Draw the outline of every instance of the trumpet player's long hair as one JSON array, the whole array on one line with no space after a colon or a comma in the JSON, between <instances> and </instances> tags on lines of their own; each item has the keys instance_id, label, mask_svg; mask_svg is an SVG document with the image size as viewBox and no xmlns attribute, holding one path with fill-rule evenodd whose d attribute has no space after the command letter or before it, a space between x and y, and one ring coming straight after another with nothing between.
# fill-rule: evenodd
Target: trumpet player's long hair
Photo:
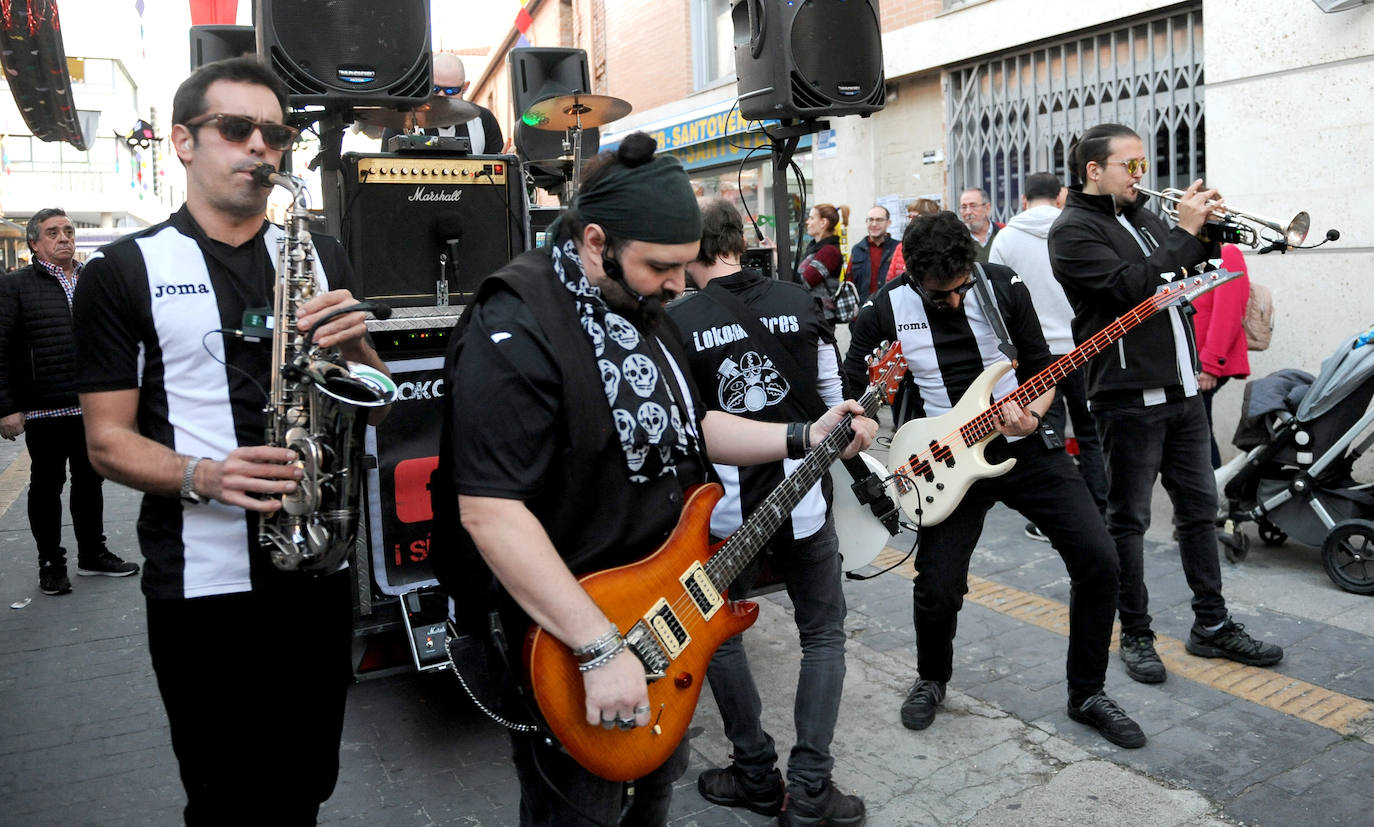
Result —
<instances>
[{"instance_id":1,"label":"trumpet player's long hair","mask_svg":"<svg viewBox=\"0 0 1374 827\"><path fill-rule=\"evenodd\" d=\"M1113 123L1105 123L1089 128L1073 146L1070 152L1070 164L1075 184L1082 185L1087 181L1087 164L1091 161L1103 166L1111 153L1111 143L1114 138L1121 137L1139 138L1139 134L1125 125Z\"/></svg>"}]
</instances>

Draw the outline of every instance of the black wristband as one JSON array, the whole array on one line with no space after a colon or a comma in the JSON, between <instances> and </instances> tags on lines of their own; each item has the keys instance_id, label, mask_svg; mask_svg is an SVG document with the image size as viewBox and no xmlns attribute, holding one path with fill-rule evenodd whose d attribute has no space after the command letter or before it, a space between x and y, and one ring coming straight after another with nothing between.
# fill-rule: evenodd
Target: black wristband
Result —
<instances>
[{"instance_id":1,"label":"black wristband","mask_svg":"<svg viewBox=\"0 0 1374 827\"><path fill-rule=\"evenodd\" d=\"M1036 419L1037 423L1036 430L1039 430L1043 424L1043 420L1041 414L1031 409L1027 409L1027 413L1028 413Z\"/></svg>"},{"instance_id":2,"label":"black wristband","mask_svg":"<svg viewBox=\"0 0 1374 827\"><path fill-rule=\"evenodd\" d=\"M807 453L808 432L809 428L807 423L799 422L792 422L787 425L786 435L787 457L791 459L802 459Z\"/></svg>"}]
</instances>

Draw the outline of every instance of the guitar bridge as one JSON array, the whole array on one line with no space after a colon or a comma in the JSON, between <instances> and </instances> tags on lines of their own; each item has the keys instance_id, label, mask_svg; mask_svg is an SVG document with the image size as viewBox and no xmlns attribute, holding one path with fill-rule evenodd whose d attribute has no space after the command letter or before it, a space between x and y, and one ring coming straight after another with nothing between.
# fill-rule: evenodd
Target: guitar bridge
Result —
<instances>
[{"instance_id":1,"label":"guitar bridge","mask_svg":"<svg viewBox=\"0 0 1374 827\"><path fill-rule=\"evenodd\" d=\"M633 625L624 637L626 644L641 661L645 669L647 682L652 682L665 676L670 659L656 640L646 621L641 619Z\"/></svg>"}]
</instances>

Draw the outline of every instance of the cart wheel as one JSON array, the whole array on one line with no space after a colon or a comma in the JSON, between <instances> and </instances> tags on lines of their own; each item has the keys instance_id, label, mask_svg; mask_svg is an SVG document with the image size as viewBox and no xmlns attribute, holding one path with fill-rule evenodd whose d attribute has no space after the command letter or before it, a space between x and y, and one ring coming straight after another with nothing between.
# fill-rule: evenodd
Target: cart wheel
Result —
<instances>
[{"instance_id":1,"label":"cart wheel","mask_svg":"<svg viewBox=\"0 0 1374 827\"><path fill-rule=\"evenodd\" d=\"M1262 518L1257 521L1257 529L1260 539L1268 546L1281 546L1288 538L1288 534L1279 528L1267 519Z\"/></svg>"},{"instance_id":2,"label":"cart wheel","mask_svg":"<svg viewBox=\"0 0 1374 827\"><path fill-rule=\"evenodd\" d=\"M1222 545L1226 559L1232 563L1240 563L1246 558L1249 548L1249 537L1238 528L1230 533L1218 533L1218 539Z\"/></svg>"},{"instance_id":3,"label":"cart wheel","mask_svg":"<svg viewBox=\"0 0 1374 827\"><path fill-rule=\"evenodd\" d=\"M1353 519L1336 524L1324 540L1322 547L1323 564L1329 577L1340 587L1349 592L1366 595L1374 594L1374 522L1358 519Z\"/></svg>"}]
</instances>

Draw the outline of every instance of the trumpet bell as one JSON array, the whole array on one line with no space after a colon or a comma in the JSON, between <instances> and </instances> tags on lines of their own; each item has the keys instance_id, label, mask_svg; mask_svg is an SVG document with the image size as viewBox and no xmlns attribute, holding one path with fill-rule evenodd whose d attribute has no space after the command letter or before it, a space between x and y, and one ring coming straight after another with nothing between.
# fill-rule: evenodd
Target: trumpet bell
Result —
<instances>
[{"instance_id":1,"label":"trumpet bell","mask_svg":"<svg viewBox=\"0 0 1374 827\"><path fill-rule=\"evenodd\" d=\"M1289 246L1298 246L1305 240L1310 229L1310 217L1306 211L1300 211L1290 222L1284 232L1285 238Z\"/></svg>"}]
</instances>

